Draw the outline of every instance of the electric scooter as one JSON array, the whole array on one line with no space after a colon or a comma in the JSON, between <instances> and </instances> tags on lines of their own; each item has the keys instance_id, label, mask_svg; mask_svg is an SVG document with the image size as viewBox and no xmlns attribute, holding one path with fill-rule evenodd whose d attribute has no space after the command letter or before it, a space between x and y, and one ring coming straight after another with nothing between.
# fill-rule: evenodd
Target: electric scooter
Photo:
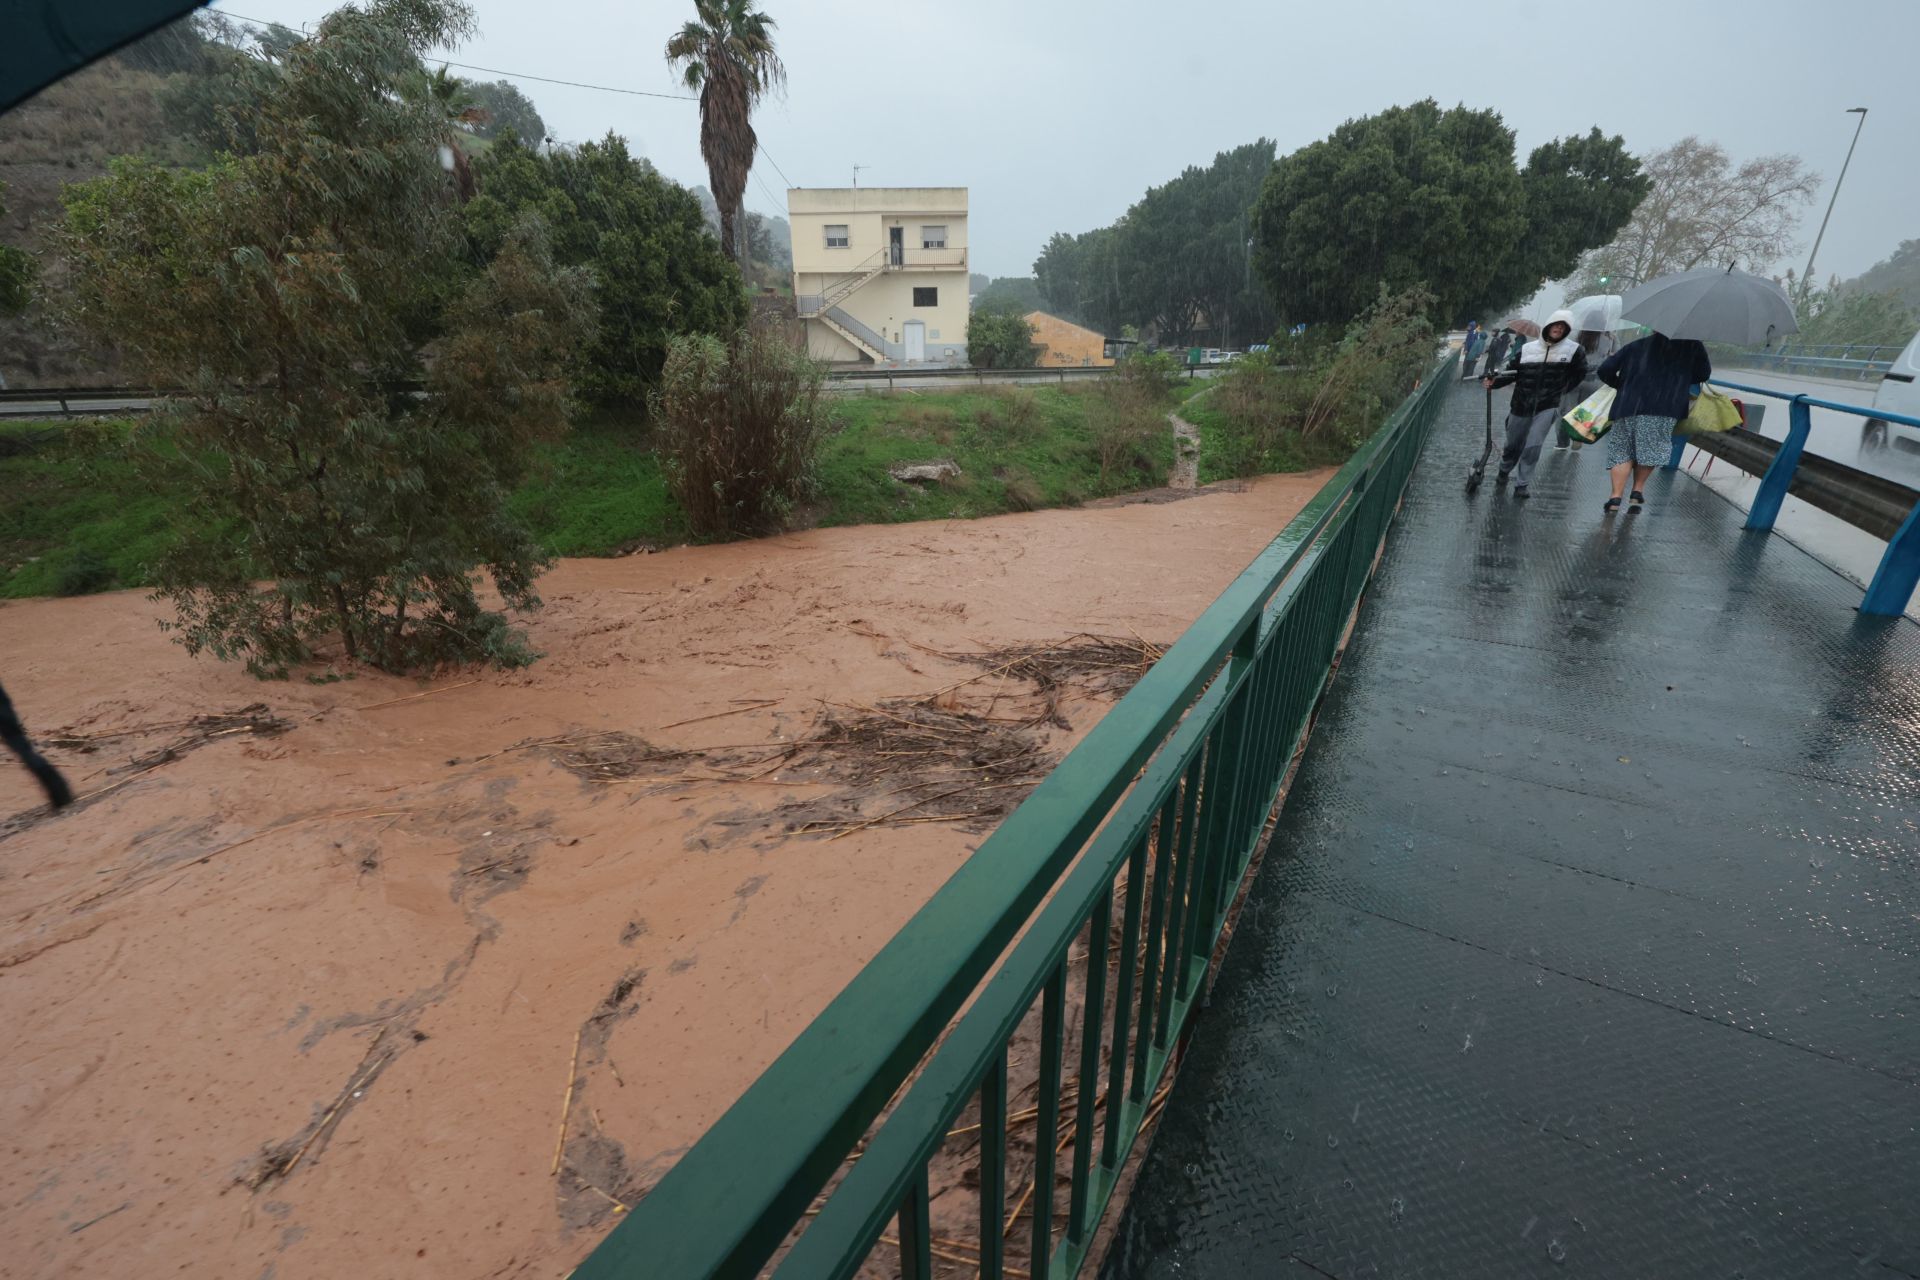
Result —
<instances>
[{"instance_id":1,"label":"electric scooter","mask_svg":"<svg viewBox=\"0 0 1920 1280\"><path fill-rule=\"evenodd\" d=\"M1468 495L1472 495L1480 485L1494 446L1492 430L1492 389L1487 389L1486 395L1485 440L1482 454L1470 468L1466 481L1465 490Z\"/></svg>"}]
</instances>

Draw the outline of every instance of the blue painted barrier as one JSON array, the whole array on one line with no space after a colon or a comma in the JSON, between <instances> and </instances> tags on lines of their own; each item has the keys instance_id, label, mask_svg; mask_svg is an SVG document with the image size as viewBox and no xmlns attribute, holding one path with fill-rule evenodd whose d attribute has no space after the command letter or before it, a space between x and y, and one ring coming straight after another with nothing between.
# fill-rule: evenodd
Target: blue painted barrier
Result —
<instances>
[{"instance_id":1,"label":"blue painted barrier","mask_svg":"<svg viewBox=\"0 0 1920 1280\"><path fill-rule=\"evenodd\" d=\"M1730 390L1790 402L1790 430L1756 491L1745 528L1771 532L1802 456L1811 425L1811 411L1813 407L1920 428L1920 418L1888 411L1781 392L1715 378L1713 384ZM1920 503L1914 509L1890 541L1860 606L1861 613L1896 617L1904 612L1920 579ZM1679 445L1671 462L1677 465Z\"/></svg>"}]
</instances>

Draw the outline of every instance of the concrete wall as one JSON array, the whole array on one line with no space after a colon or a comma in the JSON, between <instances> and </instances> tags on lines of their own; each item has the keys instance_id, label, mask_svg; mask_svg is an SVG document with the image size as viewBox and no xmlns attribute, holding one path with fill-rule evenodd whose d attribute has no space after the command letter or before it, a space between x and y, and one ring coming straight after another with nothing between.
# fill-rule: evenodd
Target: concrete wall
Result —
<instances>
[{"instance_id":1,"label":"concrete wall","mask_svg":"<svg viewBox=\"0 0 1920 1280\"><path fill-rule=\"evenodd\" d=\"M825 324L817 320L802 321L805 333L807 352L813 359L831 363L866 363L868 358Z\"/></svg>"},{"instance_id":2,"label":"concrete wall","mask_svg":"<svg viewBox=\"0 0 1920 1280\"><path fill-rule=\"evenodd\" d=\"M1035 311L1025 317L1034 330L1034 341L1042 347L1035 364L1041 367L1101 367L1113 365L1114 361L1106 356L1104 335L1045 312Z\"/></svg>"}]
</instances>

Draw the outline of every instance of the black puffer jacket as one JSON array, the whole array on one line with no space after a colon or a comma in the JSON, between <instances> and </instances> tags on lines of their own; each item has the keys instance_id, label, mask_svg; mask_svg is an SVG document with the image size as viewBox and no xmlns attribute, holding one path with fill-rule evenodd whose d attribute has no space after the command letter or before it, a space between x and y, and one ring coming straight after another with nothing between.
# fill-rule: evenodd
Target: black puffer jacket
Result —
<instances>
[{"instance_id":1,"label":"black puffer jacket","mask_svg":"<svg viewBox=\"0 0 1920 1280\"><path fill-rule=\"evenodd\" d=\"M1569 336L1551 345L1543 337L1530 340L1519 346L1510 354L1505 367L1492 376L1493 387L1514 386L1509 413L1526 416L1557 407L1565 394L1579 386L1587 377L1586 353L1571 336L1571 315L1558 311L1549 321L1548 328L1559 322L1568 325Z\"/></svg>"}]
</instances>

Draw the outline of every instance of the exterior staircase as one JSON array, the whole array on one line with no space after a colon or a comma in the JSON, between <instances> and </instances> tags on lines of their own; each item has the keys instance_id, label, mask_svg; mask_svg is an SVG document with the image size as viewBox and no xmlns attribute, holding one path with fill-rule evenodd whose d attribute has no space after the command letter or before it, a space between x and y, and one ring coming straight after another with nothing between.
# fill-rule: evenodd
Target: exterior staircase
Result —
<instances>
[{"instance_id":1,"label":"exterior staircase","mask_svg":"<svg viewBox=\"0 0 1920 1280\"><path fill-rule=\"evenodd\" d=\"M837 307L824 307L812 318L817 319L876 364L899 358L887 352L885 340L868 326Z\"/></svg>"},{"instance_id":2,"label":"exterior staircase","mask_svg":"<svg viewBox=\"0 0 1920 1280\"><path fill-rule=\"evenodd\" d=\"M803 318L816 318L833 308L887 270L889 265L886 251L882 250L858 266L854 270L817 297L804 300L813 304L812 311L803 305L800 313Z\"/></svg>"}]
</instances>

